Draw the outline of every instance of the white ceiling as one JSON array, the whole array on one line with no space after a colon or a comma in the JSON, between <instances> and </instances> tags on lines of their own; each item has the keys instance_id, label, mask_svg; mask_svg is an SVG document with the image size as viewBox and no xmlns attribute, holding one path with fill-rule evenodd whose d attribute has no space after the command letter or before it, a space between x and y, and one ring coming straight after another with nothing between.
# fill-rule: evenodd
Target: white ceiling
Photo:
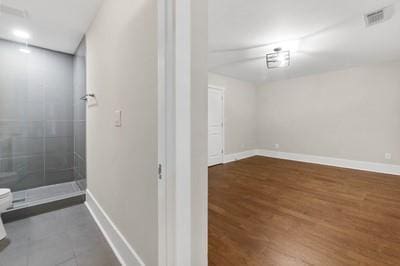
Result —
<instances>
[{"instance_id":1,"label":"white ceiling","mask_svg":"<svg viewBox=\"0 0 400 266\"><path fill-rule=\"evenodd\" d=\"M400 60L400 0L394 0L284 0L215 0L209 2L209 71L256 83L290 78L360 65L385 61ZM291 50L291 66L287 68L266 70L265 55L278 46ZM394 6L395 12L393 17L384 23L369 27L365 27L364 14L390 5Z\"/></svg>"},{"instance_id":2,"label":"white ceiling","mask_svg":"<svg viewBox=\"0 0 400 266\"><path fill-rule=\"evenodd\" d=\"M0 4L18 9L27 11L27 17L23 18L5 13L0 14L0 38L15 41L22 41L17 38L12 33L14 29L20 29L29 32L31 36L29 44L53 50L73 54L76 49L83 36L86 32L100 5L103 0L0 0Z\"/></svg>"}]
</instances>

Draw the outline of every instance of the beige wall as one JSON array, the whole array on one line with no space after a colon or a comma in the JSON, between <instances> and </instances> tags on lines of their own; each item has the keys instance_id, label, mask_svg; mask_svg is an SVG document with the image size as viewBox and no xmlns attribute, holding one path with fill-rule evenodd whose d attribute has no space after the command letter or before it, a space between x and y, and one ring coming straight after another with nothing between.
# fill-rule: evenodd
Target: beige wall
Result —
<instances>
[{"instance_id":1,"label":"beige wall","mask_svg":"<svg viewBox=\"0 0 400 266\"><path fill-rule=\"evenodd\" d=\"M275 144L279 144L281 151L373 162L400 164L400 63L388 63L377 65L360 67L265 84L258 89L257 98L257 131L259 148L274 150ZM386 152L392 153L392 160L385 160L384 156Z\"/></svg>"},{"instance_id":2,"label":"beige wall","mask_svg":"<svg viewBox=\"0 0 400 266\"><path fill-rule=\"evenodd\" d=\"M207 61L208 53L208 2L203 0L196 0L191 2L192 15L191 20L191 44L192 48L191 53L191 62L192 66L191 75L191 82L192 86L191 91L191 132L192 136L191 145L192 157L191 162L192 180L191 184L192 198L192 215L191 219L192 237L192 252L191 257L192 261L191 266L204 266L208 264L207 258L208 246L208 233L207 229L208 225L208 160L207 156L208 152L207 147L208 132L207 125L208 114L207 105L208 100L207 85L207 77L208 65Z\"/></svg>"},{"instance_id":3,"label":"beige wall","mask_svg":"<svg viewBox=\"0 0 400 266\"><path fill-rule=\"evenodd\" d=\"M96 94L98 104L88 108L87 128L88 132L87 149L88 188L117 227L145 263L147 265L157 265L157 139L157 0L106 0L87 34L88 90ZM115 110L122 110L122 128L113 127L113 115Z\"/></svg>"},{"instance_id":4,"label":"beige wall","mask_svg":"<svg viewBox=\"0 0 400 266\"><path fill-rule=\"evenodd\" d=\"M232 154L254 149L256 148L256 89L253 84L239 80L212 73L208 73L208 84L225 88L224 99L224 107L225 141L224 154Z\"/></svg>"}]
</instances>

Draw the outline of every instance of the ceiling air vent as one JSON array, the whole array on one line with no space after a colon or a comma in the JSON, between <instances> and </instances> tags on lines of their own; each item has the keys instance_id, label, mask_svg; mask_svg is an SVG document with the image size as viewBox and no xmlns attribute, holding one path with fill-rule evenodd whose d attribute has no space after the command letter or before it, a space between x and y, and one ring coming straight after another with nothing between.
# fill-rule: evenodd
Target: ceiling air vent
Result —
<instances>
[{"instance_id":1,"label":"ceiling air vent","mask_svg":"<svg viewBox=\"0 0 400 266\"><path fill-rule=\"evenodd\" d=\"M367 27L375 25L383 22L388 20L389 19L393 16L394 10L393 6L390 6L367 14L364 16L366 24Z\"/></svg>"},{"instance_id":2,"label":"ceiling air vent","mask_svg":"<svg viewBox=\"0 0 400 266\"><path fill-rule=\"evenodd\" d=\"M28 17L28 14L26 10L23 10L19 9L6 5L0 4L0 16L4 14L7 15L15 16L17 17L24 18Z\"/></svg>"}]
</instances>

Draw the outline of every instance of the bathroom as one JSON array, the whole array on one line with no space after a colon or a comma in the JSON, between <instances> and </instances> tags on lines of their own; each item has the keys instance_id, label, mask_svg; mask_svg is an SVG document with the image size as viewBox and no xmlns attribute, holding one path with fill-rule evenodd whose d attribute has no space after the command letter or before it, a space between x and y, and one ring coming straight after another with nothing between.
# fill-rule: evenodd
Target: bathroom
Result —
<instances>
[{"instance_id":1,"label":"bathroom","mask_svg":"<svg viewBox=\"0 0 400 266\"><path fill-rule=\"evenodd\" d=\"M13 194L13 209L22 208L68 197L81 195L85 188L85 102L79 99L85 94L85 43L83 39L75 53L69 54L54 51L6 40L0 40L0 102L0 187L10 188ZM23 33L15 29L15 36Z\"/></svg>"},{"instance_id":2,"label":"bathroom","mask_svg":"<svg viewBox=\"0 0 400 266\"><path fill-rule=\"evenodd\" d=\"M87 174L86 152L87 142L87 108L93 105L93 93L87 93L87 49L86 34L102 2L101 0L34 0L0 0L0 216L0 266L22 265L27 266L83 265L120 265L110 246L86 206Z\"/></svg>"}]
</instances>

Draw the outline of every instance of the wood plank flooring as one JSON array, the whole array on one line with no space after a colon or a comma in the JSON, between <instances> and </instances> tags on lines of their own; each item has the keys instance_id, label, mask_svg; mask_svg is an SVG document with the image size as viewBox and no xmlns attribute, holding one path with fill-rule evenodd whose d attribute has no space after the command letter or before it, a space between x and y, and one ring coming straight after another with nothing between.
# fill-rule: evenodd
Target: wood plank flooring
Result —
<instances>
[{"instance_id":1,"label":"wood plank flooring","mask_svg":"<svg viewBox=\"0 0 400 266\"><path fill-rule=\"evenodd\" d=\"M324 265L400 265L400 176L387 175L263 157L254 157L240 161L209 168L209 266L240 265Z\"/></svg>"}]
</instances>

